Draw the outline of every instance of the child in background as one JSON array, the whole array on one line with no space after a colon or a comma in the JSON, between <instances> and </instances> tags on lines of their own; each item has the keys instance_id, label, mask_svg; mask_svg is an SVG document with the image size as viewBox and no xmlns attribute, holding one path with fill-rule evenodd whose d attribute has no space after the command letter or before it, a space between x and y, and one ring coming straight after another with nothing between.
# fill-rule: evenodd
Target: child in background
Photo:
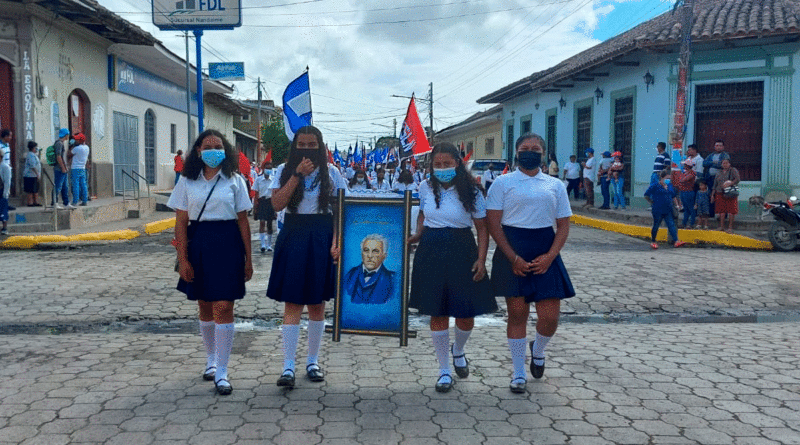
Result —
<instances>
[{"instance_id":1,"label":"child in background","mask_svg":"<svg viewBox=\"0 0 800 445\"><path fill-rule=\"evenodd\" d=\"M698 222L696 228L700 230L701 226L703 230L708 230L708 219L710 215L710 196L707 185L706 183L701 181L699 184L699 189L697 193L696 204Z\"/></svg>"},{"instance_id":2,"label":"child in background","mask_svg":"<svg viewBox=\"0 0 800 445\"><path fill-rule=\"evenodd\" d=\"M261 253L269 252L273 251L272 239L273 233L273 221L276 217L271 201L272 191L270 187L271 181L272 164L264 161L262 173L256 176L252 188L257 197L253 211L254 219L259 221L259 236L261 244Z\"/></svg>"},{"instance_id":3,"label":"child in background","mask_svg":"<svg viewBox=\"0 0 800 445\"><path fill-rule=\"evenodd\" d=\"M676 226L674 220L672 208L673 202L677 207L677 194L671 182L669 169L665 169L658 173L659 181L649 187L644 195L646 200L651 204L651 209L653 217L653 226L651 232L651 245L652 249L659 249L656 240L661 221L665 221L668 231L668 242L674 242L674 247L681 247L686 243L679 240Z\"/></svg>"}]
</instances>

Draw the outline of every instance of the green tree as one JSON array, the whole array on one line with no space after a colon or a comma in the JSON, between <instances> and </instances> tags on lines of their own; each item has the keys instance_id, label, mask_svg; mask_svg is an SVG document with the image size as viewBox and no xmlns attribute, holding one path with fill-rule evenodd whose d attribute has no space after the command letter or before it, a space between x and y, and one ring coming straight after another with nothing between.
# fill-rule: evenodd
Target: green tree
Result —
<instances>
[{"instance_id":1,"label":"green tree","mask_svg":"<svg viewBox=\"0 0 800 445\"><path fill-rule=\"evenodd\" d=\"M268 121L263 127L262 142L266 153L272 150L272 162L275 167L282 163L287 159L290 146L290 142L287 137L285 132L283 119L279 118Z\"/></svg>"}]
</instances>

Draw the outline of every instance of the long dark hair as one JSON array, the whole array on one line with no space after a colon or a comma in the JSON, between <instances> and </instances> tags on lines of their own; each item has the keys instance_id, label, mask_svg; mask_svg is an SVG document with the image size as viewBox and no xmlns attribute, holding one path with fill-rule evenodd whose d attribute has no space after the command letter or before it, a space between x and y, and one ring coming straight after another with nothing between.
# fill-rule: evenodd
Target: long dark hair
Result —
<instances>
[{"instance_id":1,"label":"long dark hair","mask_svg":"<svg viewBox=\"0 0 800 445\"><path fill-rule=\"evenodd\" d=\"M401 171L398 177L397 181L407 185L413 183L414 181L413 175L410 171L406 169Z\"/></svg>"},{"instance_id":2,"label":"long dark hair","mask_svg":"<svg viewBox=\"0 0 800 445\"><path fill-rule=\"evenodd\" d=\"M234 148L221 132L215 129L207 129L198 136L188 154L184 164L184 168L181 175L193 180L197 180L205 165L201 159L198 150L202 145L203 140L209 136L214 136L221 139L225 153L225 158L220 165L222 171L225 176L230 178L233 174L238 172L238 154Z\"/></svg>"},{"instance_id":3,"label":"long dark hair","mask_svg":"<svg viewBox=\"0 0 800 445\"><path fill-rule=\"evenodd\" d=\"M430 159L433 160L437 154L449 154L456 162L456 176L452 182L455 186L461 201L466 211L471 213L475 211L475 202L477 194L479 190L474 178L466 169L463 161L458 150L453 144L446 142L441 142L434 145L432 150ZM437 208L439 208L440 202L440 197L442 184L433 173L433 161L429 166L430 179L428 180L433 191Z\"/></svg>"},{"instance_id":4,"label":"long dark hair","mask_svg":"<svg viewBox=\"0 0 800 445\"><path fill-rule=\"evenodd\" d=\"M327 162L328 158L321 131L313 126L304 126L297 130L291 145L290 151L282 172L280 179L280 183L281 187L287 183L301 161L303 157L309 158L319 170L318 174L320 191L318 198L318 213L325 213L329 208L333 186L329 174ZM317 153L310 150L297 150L298 137L302 134L311 134L316 137L318 144ZM299 204L303 199L305 187L302 180L294 191L286 207L292 212L296 212Z\"/></svg>"},{"instance_id":5,"label":"long dark hair","mask_svg":"<svg viewBox=\"0 0 800 445\"><path fill-rule=\"evenodd\" d=\"M357 180L357 176L362 173L365 177L365 184L367 189L372 189L370 182L369 177L364 170L359 169L355 171L355 173L349 183L349 187L351 188L357 184L358 184Z\"/></svg>"}]
</instances>

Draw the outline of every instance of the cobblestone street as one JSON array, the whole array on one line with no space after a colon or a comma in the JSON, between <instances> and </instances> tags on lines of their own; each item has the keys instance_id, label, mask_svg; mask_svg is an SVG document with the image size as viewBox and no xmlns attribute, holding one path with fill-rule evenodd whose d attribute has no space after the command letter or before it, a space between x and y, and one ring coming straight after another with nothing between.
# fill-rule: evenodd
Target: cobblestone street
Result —
<instances>
[{"instance_id":1,"label":"cobblestone street","mask_svg":"<svg viewBox=\"0 0 800 445\"><path fill-rule=\"evenodd\" d=\"M562 255L579 295L562 306L564 321L549 348L545 378L528 383L528 394L512 394L508 389L511 370L503 312L479 319L467 349L471 374L446 395L433 391L438 368L424 317L411 317L419 336L400 349L395 338L343 336L340 344L324 340L321 365L328 371L325 383L311 383L299 371L297 388L287 392L274 385L282 367L281 332L275 326L283 308L264 297L271 256L254 253L255 273L246 298L235 308L239 324L230 365L233 394L225 398L215 395L213 385L200 379L205 355L197 332L195 309L176 289L170 233L129 241L61 250L0 251L0 263L4 275L0 322L0 443L29 444L223 444L272 443L295 444L437 444L800 444L800 354L800 296L795 275L796 253L758 252L713 248L650 249L647 242L593 229L574 227ZM743 320L785 320L771 323L722 323ZM301 334L299 360L305 358L305 334Z\"/></svg>"}]
</instances>

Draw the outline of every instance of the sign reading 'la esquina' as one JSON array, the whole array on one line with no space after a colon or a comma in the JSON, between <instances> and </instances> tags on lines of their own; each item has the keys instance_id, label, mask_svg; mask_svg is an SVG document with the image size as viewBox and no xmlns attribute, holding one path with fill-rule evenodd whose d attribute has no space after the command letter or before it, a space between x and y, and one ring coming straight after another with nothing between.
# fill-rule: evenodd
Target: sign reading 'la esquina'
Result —
<instances>
[{"instance_id":1,"label":"sign reading 'la esquina'","mask_svg":"<svg viewBox=\"0 0 800 445\"><path fill-rule=\"evenodd\" d=\"M152 0L152 12L153 22L160 30L226 29L230 29L241 26L241 0Z\"/></svg>"}]
</instances>

